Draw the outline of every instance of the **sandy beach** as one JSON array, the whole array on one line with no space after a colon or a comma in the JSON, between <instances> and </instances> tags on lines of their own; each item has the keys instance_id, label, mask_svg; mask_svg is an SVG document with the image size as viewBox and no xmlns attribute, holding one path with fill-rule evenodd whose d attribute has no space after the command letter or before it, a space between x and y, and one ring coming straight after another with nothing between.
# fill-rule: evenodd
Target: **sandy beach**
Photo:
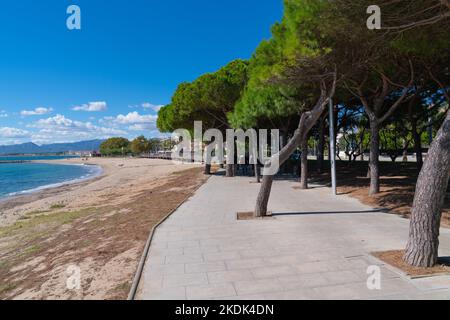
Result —
<instances>
[{"instance_id":1,"label":"sandy beach","mask_svg":"<svg viewBox=\"0 0 450 320\"><path fill-rule=\"evenodd\" d=\"M0 299L121 299L126 298L142 250L151 228L162 218L175 208L206 180L199 165L177 165L165 160L106 158L84 160L78 159L57 160L52 163L71 164L84 163L101 166L103 170L102 175L90 180L58 187L9 199L0 203ZM81 288L77 290L67 290L67 268L74 265L81 269Z\"/></svg>"},{"instance_id":2,"label":"sandy beach","mask_svg":"<svg viewBox=\"0 0 450 320\"><path fill-rule=\"evenodd\" d=\"M170 162L163 160L139 159L107 158L96 158L85 161L79 158L48 161L35 161L46 163L73 164L84 164L100 166L103 171L100 177L81 182L69 184L11 198L0 202L0 227L8 225L16 221L25 214L31 211L44 211L54 207L63 207L69 210L102 205L105 198L111 198L108 202L112 205L123 202L133 195L151 186L156 186L160 179L175 172L195 167L195 165L174 165Z\"/></svg>"}]
</instances>

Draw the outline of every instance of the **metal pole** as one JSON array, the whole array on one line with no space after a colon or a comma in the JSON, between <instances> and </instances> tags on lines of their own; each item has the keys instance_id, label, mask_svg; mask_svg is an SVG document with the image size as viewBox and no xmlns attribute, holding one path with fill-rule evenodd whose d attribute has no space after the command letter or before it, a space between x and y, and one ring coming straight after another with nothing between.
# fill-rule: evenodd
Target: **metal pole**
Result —
<instances>
[{"instance_id":1,"label":"metal pole","mask_svg":"<svg viewBox=\"0 0 450 320\"><path fill-rule=\"evenodd\" d=\"M333 195L337 195L336 171L336 150L335 141L334 136L335 138L334 117L334 108L333 101L330 97L329 106L329 117L330 139L330 154L329 156L331 164L331 169L332 189Z\"/></svg>"}]
</instances>

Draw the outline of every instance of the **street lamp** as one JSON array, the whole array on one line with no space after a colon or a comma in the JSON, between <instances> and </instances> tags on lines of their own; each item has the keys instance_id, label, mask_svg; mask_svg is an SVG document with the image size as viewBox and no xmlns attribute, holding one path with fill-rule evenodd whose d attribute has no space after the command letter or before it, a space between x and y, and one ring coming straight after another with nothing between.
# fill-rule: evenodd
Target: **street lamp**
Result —
<instances>
[{"instance_id":1,"label":"street lamp","mask_svg":"<svg viewBox=\"0 0 450 320\"><path fill-rule=\"evenodd\" d=\"M337 195L336 169L336 148L335 141L334 136L335 138L334 117L334 108L333 101L330 97L329 106L329 117L330 139L330 152L329 156L331 165L331 169L332 189L333 195Z\"/></svg>"}]
</instances>

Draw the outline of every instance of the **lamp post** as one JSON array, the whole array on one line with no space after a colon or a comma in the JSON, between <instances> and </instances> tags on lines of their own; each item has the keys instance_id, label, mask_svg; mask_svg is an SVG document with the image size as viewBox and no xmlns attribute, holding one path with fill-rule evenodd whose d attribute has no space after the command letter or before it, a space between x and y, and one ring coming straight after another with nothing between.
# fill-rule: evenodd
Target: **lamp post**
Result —
<instances>
[{"instance_id":1,"label":"lamp post","mask_svg":"<svg viewBox=\"0 0 450 320\"><path fill-rule=\"evenodd\" d=\"M329 117L330 139L330 155L329 155L331 166L332 191L333 195L337 195L336 169L336 148L335 141L334 136L335 138L334 117L334 108L333 101L330 97L329 106Z\"/></svg>"}]
</instances>

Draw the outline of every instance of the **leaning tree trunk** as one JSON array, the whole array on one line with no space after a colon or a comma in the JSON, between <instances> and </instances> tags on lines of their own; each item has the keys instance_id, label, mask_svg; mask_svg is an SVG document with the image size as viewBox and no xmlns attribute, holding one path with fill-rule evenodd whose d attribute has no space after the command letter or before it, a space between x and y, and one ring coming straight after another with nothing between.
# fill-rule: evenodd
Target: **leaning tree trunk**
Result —
<instances>
[{"instance_id":1,"label":"leaning tree trunk","mask_svg":"<svg viewBox=\"0 0 450 320\"><path fill-rule=\"evenodd\" d=\"M337 81L336 78L337 73L335 71L333 84L330 92L326 93L326 86L324 82L321 83L321 95L318 101L312 110L301 115L298 127L293 136L282 150L277 154L279 166L280 166L286 162L299 145L302 140L306 139L307 135L324 111L324 110L332 96L334 96ZM267 208L272 186L273 185L274 175L269 175L264 172L260 191L258 195L255 210L255 217L262 217L267 215Z\"/></svg>"},{"instance_id":2,"label":"leaning tree trunk","mask_svg":"<svg viewBox=\"0 0 450 320\"><path fill-rule=\"evenodd\" d=\"M370 186L369 195L372 196L380 192L379 167L379 143L380 145L379 136L379 125L376 120L370 122L371 136L370 153L369 168L370 182Z\"/></svg>"},{"instance_id":3,"label":"leaning tree trunk","mask_svg":"<svg viewBox=\"0 0 450 320\"><path fill-rule=\"evenodd\" d=\"M263 217L267 215L267 208L273 182L274 178L274 175L263 174L263 176L261 184L261 188L258 195L256 203L255 214L256 217ZM300 127L296 131L294 135L284 148L278 153L279 163L279 167L286 162L299 145L303 135L304 129ZM302 118L305 116L303 114Z\"/></svg>"},{"instance_id":4,"label":"leaning tree trunk","mask_svg":"<svg viewBox=\"0 0 450 320\"><path fill-rule=\"evenodd\" d=\"M263 217L267 215L268 207L268 202L270 197L271 189L273 184L274 176L272 175L263 175L261 186L261 188L258 195L256 203L255 214L256 217Z\"/></svg>"},{"instance_id":5,"label":"leaning tree trunk","mask_svg":"<svg viewBox=\"0 0 450 320\"><path fill-rule=\"evenodd\" d=\"M450 110L435 140L432 144L425 162L418 179L411 218L409 239L404 259L408 264L418 267L432 267L438 262L439 234L442 210L450 176Z\"/></svg>"},{"instance_id":6,"label":"leaning tree trunk","mask_svg":"<svg viewBox=\"0 0 450 320\"><path fill-rule=\"evenodd\" d=\"M306 138L305 140L301 142L301 164L300 185L300 189L304 189L304 190L308 189L308 146Z\"/></svg>"}]
</instances>

